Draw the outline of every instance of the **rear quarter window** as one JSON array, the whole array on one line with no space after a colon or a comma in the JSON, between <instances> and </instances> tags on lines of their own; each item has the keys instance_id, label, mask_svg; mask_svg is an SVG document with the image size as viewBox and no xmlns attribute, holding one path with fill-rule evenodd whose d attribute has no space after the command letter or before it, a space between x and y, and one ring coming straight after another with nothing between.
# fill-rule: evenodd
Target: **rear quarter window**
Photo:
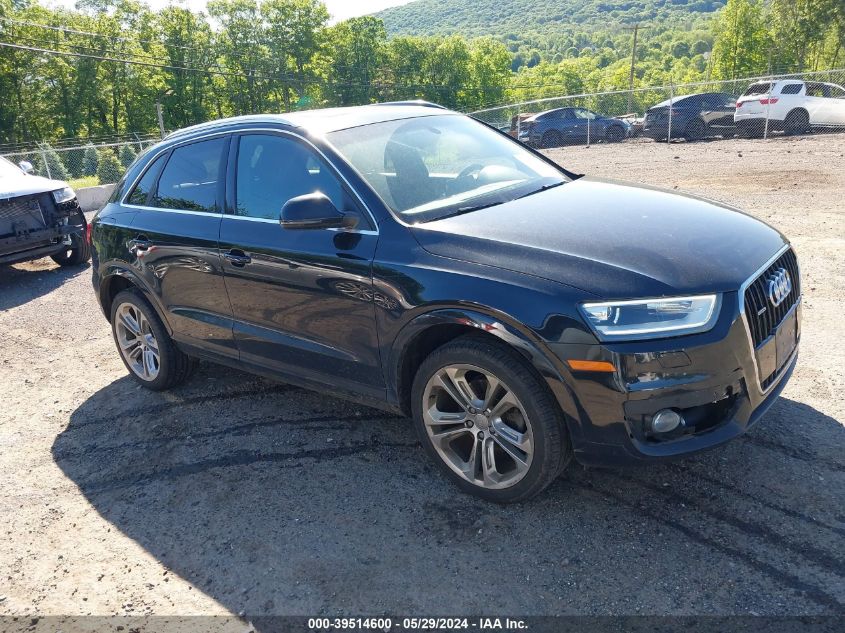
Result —
<instances>
[{"instance_id":1,"label":"rear quarter window","mask_svg":"<svg viewBox=\"0 0 845 633\"><path fill-rule=\"evenodd\" d=\"M758 95L766 94L770 92L772 88L772 84L769 82L759 82L751 85L743 94L743 96L747 96Z\"/></svg>"},{"instance_id":2,"label":"rear quarter window","mask_svg":"<svg viewBox=\"0 0 845 633\"><path fill-rule=\"evenodd\" d=\"M148 196L162 167L167 151L152 162L126 199L127 204L140 205L142 206L147 204Z\"/></svg>"},{"instance_id":3,"label":"rear quarter window","mask_svg":"<svg viewBox=\"0 0 845 633\"><path fill-rule=\"evenodd\" d=\"M150 201L151 206L168 209L217 213L217 191L221 165L222 151L229 139L221 137L214 139L197 142L174 149L158 180L155 192Z\"/></svg>"}]
</instances>

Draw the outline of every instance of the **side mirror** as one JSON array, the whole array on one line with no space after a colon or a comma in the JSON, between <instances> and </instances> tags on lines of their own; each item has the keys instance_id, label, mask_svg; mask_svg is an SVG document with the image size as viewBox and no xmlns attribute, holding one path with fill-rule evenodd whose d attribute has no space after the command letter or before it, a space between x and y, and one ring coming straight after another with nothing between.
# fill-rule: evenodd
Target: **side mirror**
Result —
<instances>
[{"instance_id":1,"label":"side mirror","mask_svg":"<svg viewBox=\"0 0 845 633\"><path fill-rule=\"evenodd\" d=\"M21 161L18 165L21 170L26 174L31 174L34 172L34 168L32 164L28 161Z\"/></svg>"},{"instance_id":2,"label":"side mirror","mask_svg":"<svg viewBox=\"0 0 845 633\"><path fill-rule=\"evenodd\" d=\"M338 210L331 200L320 191L291 198L283 205L280 216L280 224L283 228L295 230L300 229L315 229L354 228L358 222L358 217L350 214L345 214Z\"/></svg>"}]
</instances>

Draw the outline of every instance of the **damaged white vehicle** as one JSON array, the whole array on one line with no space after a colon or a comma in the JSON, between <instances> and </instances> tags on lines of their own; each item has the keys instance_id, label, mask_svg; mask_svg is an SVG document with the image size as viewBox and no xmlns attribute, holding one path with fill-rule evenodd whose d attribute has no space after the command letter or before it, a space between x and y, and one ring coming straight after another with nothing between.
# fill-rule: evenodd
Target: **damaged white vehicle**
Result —
<instances>
[{"instance_id":1,"label":"damaged white vehicle","mask_svg":"<svg viewBox=\"0 0 845 633\"><path fill-rule=\"evenodd\" d=\"M89 226L79 205L74 191L65 181L53 180L32 174L32 165L26 162L16 165L0 156L0 265L36 259L48 256L63 267L83 264L91 258L88 231Z\"/></svg>"}]
</instances>

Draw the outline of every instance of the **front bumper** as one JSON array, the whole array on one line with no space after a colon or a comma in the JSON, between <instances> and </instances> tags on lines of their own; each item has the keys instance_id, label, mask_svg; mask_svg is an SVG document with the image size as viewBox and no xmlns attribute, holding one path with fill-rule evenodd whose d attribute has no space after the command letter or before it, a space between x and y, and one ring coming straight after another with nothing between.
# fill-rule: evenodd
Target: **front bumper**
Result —
<instances>
[{"instance_id":1,"label":"front bumper","mask_svg":"<svg viewBox=\"0 0 845 633\"><path fill-rule=\"evenodd\" d=\"M22 199L38 201L37 213L41 215L5 216L4 230L10 231L0 235L0 264L10 264L37 259L57 253L69 244L71 236L85 236L87 223L76 199L59 205L54 204L49 193L44 193L10 199L17 202Z\"/></svg>"},{"instance_id":2,"label":"front bumper","mask_svg":"<svg viewBox=\"0 0 845 633\"><path fill-rule=\"evenodd\" d=\"M744 319L739 310L738 293L723 295L722 314L714 329L707 333L657 341L616 344L570 346L555 352L560 356L611 361L618 370L611 374L572 372L573 395L576 411L568 416L576 458L585 465L615 466L677 457L716 447L742 434L758 421L784 388L797 362L801 305L800 298L795 307L795 346L781 365L776 378L764 390L758 377L757 360ZM647 424L653 414L667 407L682 413L687 422L685 427L664 435L650 434Z\"/></svg>"}]
</instances>

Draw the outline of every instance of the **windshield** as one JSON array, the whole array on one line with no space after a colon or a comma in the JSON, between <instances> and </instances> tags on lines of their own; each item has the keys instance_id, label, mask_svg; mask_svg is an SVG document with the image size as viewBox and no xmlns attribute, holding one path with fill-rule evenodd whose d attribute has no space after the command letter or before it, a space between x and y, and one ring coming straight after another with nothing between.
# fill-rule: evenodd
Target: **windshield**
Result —
<instances>
[{"instance_id":1,"label":"windshield","mask_svg":"<svg viewBox=\"0 0 845 633\"><path fill-rule=\"evenodd\" d=\"M0 156L0 178L13 177L18 177L22 175L21 170L15 165L6 159Z\"/></svg>"},{"instance_id":2,"label":"windshield","mask_svg":"<svg viewBox=\"0 0 845 633\"><path fill-rule=\"evenodd\" d=\"M506 202L568 181L563 172L528 151L524 147L471 118L460 115L439 115L379 123L332 132L327 136L341 155L355 168L391 210L407 223L424 222Z\"/></svg>"}]
</instances>

